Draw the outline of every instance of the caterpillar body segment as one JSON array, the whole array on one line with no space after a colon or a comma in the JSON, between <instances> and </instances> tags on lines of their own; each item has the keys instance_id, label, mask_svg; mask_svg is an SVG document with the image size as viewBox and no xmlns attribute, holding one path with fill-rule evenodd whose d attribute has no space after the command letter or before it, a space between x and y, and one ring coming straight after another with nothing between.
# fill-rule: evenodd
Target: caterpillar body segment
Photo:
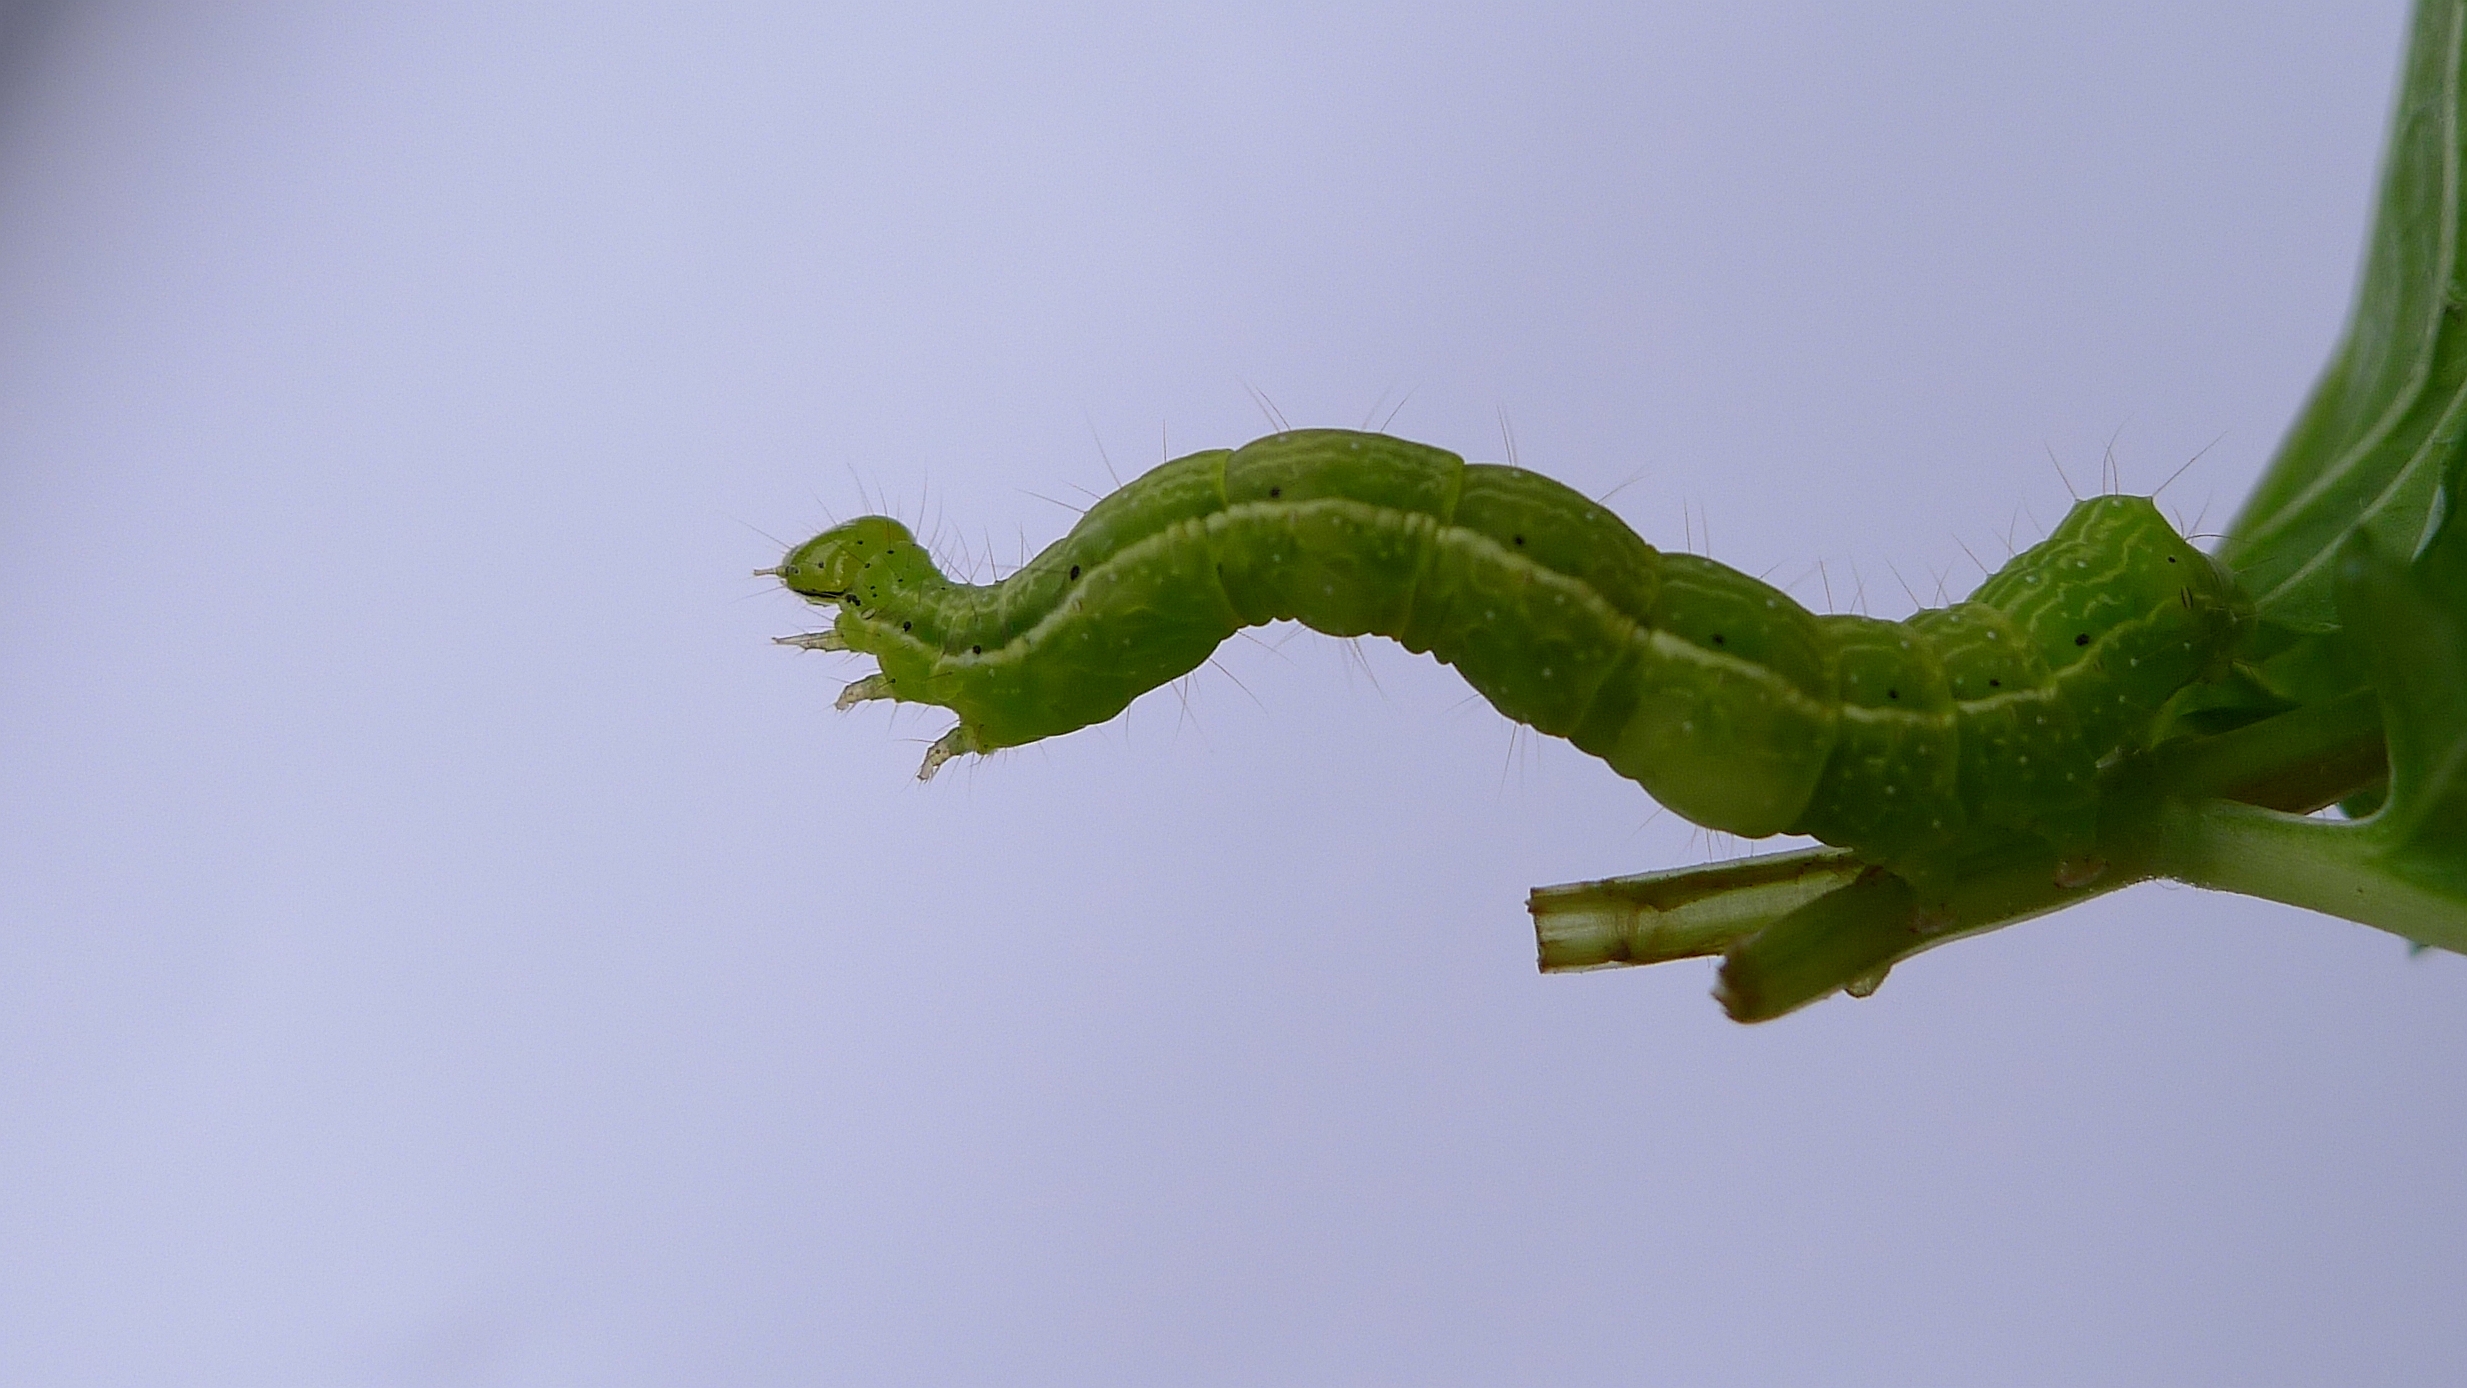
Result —
<instances>
[{"instance_id":1,"label":"caterpillar body segment","mask_svg":"<svg viewBox=\"0 0 2467 1388\"><path fill-rule=\"evenodd\" d=\"M1692 822L1749 837L1800 832L1922 875L1969 837L2026 832L2070 853L2096 830L2095 769L2102 756L2139 740L2177 689L2222 669L2247 610L2226 575L2173 531L2145 497L2083 500L2048 538L1991 577L1970 600L1897 622L1811 613L1777 589L1705 558L1655 551L1605 507L1545 477L1377 434L1308 429L1167 462L1097 503L1068 535L995 585L951 583L898 522L868 516L797 546L774 572L806 599L838 609L828 637L881 663L850 695L948 706L961 718L923 768L1106 721L1144 692L1189 672L1238 629L1287 618L1335 636L1383 635L1453 666L1504 714L1595 754ZM829 648L820 633L790 643Z\"/></svg>"}]
</instances>

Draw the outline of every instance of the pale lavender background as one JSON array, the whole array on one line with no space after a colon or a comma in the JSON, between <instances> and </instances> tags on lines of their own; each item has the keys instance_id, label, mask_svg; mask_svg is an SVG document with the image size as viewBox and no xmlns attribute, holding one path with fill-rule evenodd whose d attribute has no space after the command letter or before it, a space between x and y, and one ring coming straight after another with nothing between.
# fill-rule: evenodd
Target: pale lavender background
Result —
<instances>
[{"instance_id":1,"label":"pale lavender background","mask_svg":"<svg viewBox=\"0 0 2467 1388\"><path fill-rule=\"evenodd\" d=\"M1398 432L1496 458L1504 412L1525 462L1615 499L1650 538L1724 559L1895 616L1941 575L1955 593L2066 504L2046 446L2088 487L2112 432L2126 485L2146 489L2223 434L2166 499L2215 528L2250 481L2329 348L2350 288L2404 15L2395 3L1806 4L1123 7L77 4L11 14L0 48L0 1380L12 1384L2416 1384L2460 1381L2467 1341L2467 962L2255 902L2150 888L1906 965L1877 997L1741 1030L1706 1000L1709 966L1538 977L1521 902L1528 886L1726 854L1566 747L1516 738L1449 675L1385 646L1249 645L1124 723L913 784L935 716L830 712L844 664L767 645L804 613L746 571L873 497L1006 560L1061 533L1070 499L1158 456L1262 433L1247 383L1300 423L1358 423L1411 389Z\"/></svg>"}]
</instances>

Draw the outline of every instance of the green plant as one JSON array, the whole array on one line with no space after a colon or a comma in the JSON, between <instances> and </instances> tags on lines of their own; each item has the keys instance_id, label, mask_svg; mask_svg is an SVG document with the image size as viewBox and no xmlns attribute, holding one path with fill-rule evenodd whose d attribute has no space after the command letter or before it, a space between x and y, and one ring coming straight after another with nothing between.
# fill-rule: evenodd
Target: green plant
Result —
<instances>
[{"instance_id":1,"label":"green plant","mask_svg":"<svg viewBox=\"0 0 2467 1388\"><path fill-rule=\"evenodd\" d=\"M2389 930L2423 946L2467 951L2467 523L2458 519L2467 491L2467 269L2460 256L2467 211L2467 4L2420 0L2413 22L2363 276L2345 336L2282 447L2227 534L2220 553L2254 601L2257 618L2226 681L2188 687L2166 714L2156 745L2102 765L2099 849L2108 869L2096 881L2069 886L2020 844L1967 865L1947 914L1914 920L1897 883L1849 853L1827 849L1536 891L1531 900L1545 969L1725 954L1719 997L1735 1018L1761 1021L1843 987L1862 992L1902 957L2147 879L2164 878L2286 902Z\"/></svg>"},{"instance_id":2,"label":"green plant","mask_svg":"<svg viewBox=\"0 0 2467 1388\"><path fill-rule=\"evenodd\" d=\"M1772 1018L1841 989L1863 994L1908 955L2156 877L2265 897L2388 929L2422 945L2467 951L2467 520L2467 336L2461 328L2467 0L2423 0L2417 12L2362 285L2343 344L2211 566L2138 499L2095 499L1962 604L1896 624L1809 615L1766 586L1693 556L1656 554L1598 505L1522 469L1470 467L1440 451L1374 435L1307 430L1167 463L1103 501L1065 538L998 585L951 584L898 523L873 516L816 536L766 573L838 613L831 629L782 641L876 655L883 667L842 697L940 703L962 716L923 767L1103 721L1144 691L1190 670L1238 627L1287 617L1341 636L1378 631L1456 665L1502 712L1596 753L1693 821L1749 835L1806 832L1837 846L1535 891L1530 902L1545 970L1724 955L1718 998L1742 1022Z\"/></svg>"}]
</instances>

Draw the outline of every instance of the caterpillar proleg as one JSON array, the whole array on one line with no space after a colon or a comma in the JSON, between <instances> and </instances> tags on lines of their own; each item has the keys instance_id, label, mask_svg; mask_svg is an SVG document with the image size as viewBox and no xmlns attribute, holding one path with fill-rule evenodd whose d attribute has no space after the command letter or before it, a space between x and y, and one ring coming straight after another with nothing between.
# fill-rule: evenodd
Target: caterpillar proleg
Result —
<instances>
[{"instance_id":1,"label":"caterpillar proleg","mask_svg":"<svg viewBox=\"0 0 2467 1388\"><path fill-rule=\"evenodd\" d=\"M2098 820L2094 770L2105 755L2145 742L2161 708L2184 685L2221 673L2249 610L2228 574L2174 532L2147 497L2103 496L2080 501L2044 541L2015 558L1964 601L1898 622L1811 613L1779 590L1703 557L1654 550L1603 505L1541 475L1370 432L1298 430L1166 462L1095 504L1069 533L1001 582L976 586L946 579L904 525L877 515L842 524L793 549L772 573L808 601L837 609L831 629L781 641L874 655L881 669L846 688L839 705L883 698L949 707L960 722L927 753L921 777L958 755L1015 746L1111 719L1140 694L1193 670L1238 629L1288 618L1332 636L1382 635L1453 666L1504 715L1596 755L1693 823L1747 837L1803 833L1923 880L1967 842L2028 833L2066 854L2091 843Z\"/></svg>"}]
</instances>

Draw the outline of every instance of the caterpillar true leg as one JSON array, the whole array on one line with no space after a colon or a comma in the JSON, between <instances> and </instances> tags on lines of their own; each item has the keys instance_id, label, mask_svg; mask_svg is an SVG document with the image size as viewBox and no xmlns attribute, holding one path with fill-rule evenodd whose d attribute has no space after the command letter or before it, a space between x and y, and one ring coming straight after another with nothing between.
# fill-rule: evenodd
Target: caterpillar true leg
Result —
<instances>
[{"instance_id":1,"label":"caterpillar true leg","mask_svg":"<svg viewBox=\"0 0 2467 1388\"><path fill-rule=\"evenodd\" d=\"M918 781L930 781L941 766L958 755L979 750L973 744L964 725L951 729L929 747L917 774Z\"/></svg>"},{"instance_id":2,"label":"caterpillar true leg","mask_svg":"<svg viewBox=\"0 0 2467 1388\"><path fill-rule=\"evenodd\" d=\"M776 644L811 650L842 652L850 650L847 640L835 631L826 629L822 631L789 635L772 638Z\"/></svg>"},{"instance_id":3,"label":"caterpillar true leg","mask_svg":"<svg viewBox=\"0 0 2467 1388\"><path fill-rule=\"evenodd\" d=\"M879 673L861 678L846 685L835 702L835 707L842 712L864 702L897 698L892 683L887 676Z\"/></svg>"}]
</instances>

